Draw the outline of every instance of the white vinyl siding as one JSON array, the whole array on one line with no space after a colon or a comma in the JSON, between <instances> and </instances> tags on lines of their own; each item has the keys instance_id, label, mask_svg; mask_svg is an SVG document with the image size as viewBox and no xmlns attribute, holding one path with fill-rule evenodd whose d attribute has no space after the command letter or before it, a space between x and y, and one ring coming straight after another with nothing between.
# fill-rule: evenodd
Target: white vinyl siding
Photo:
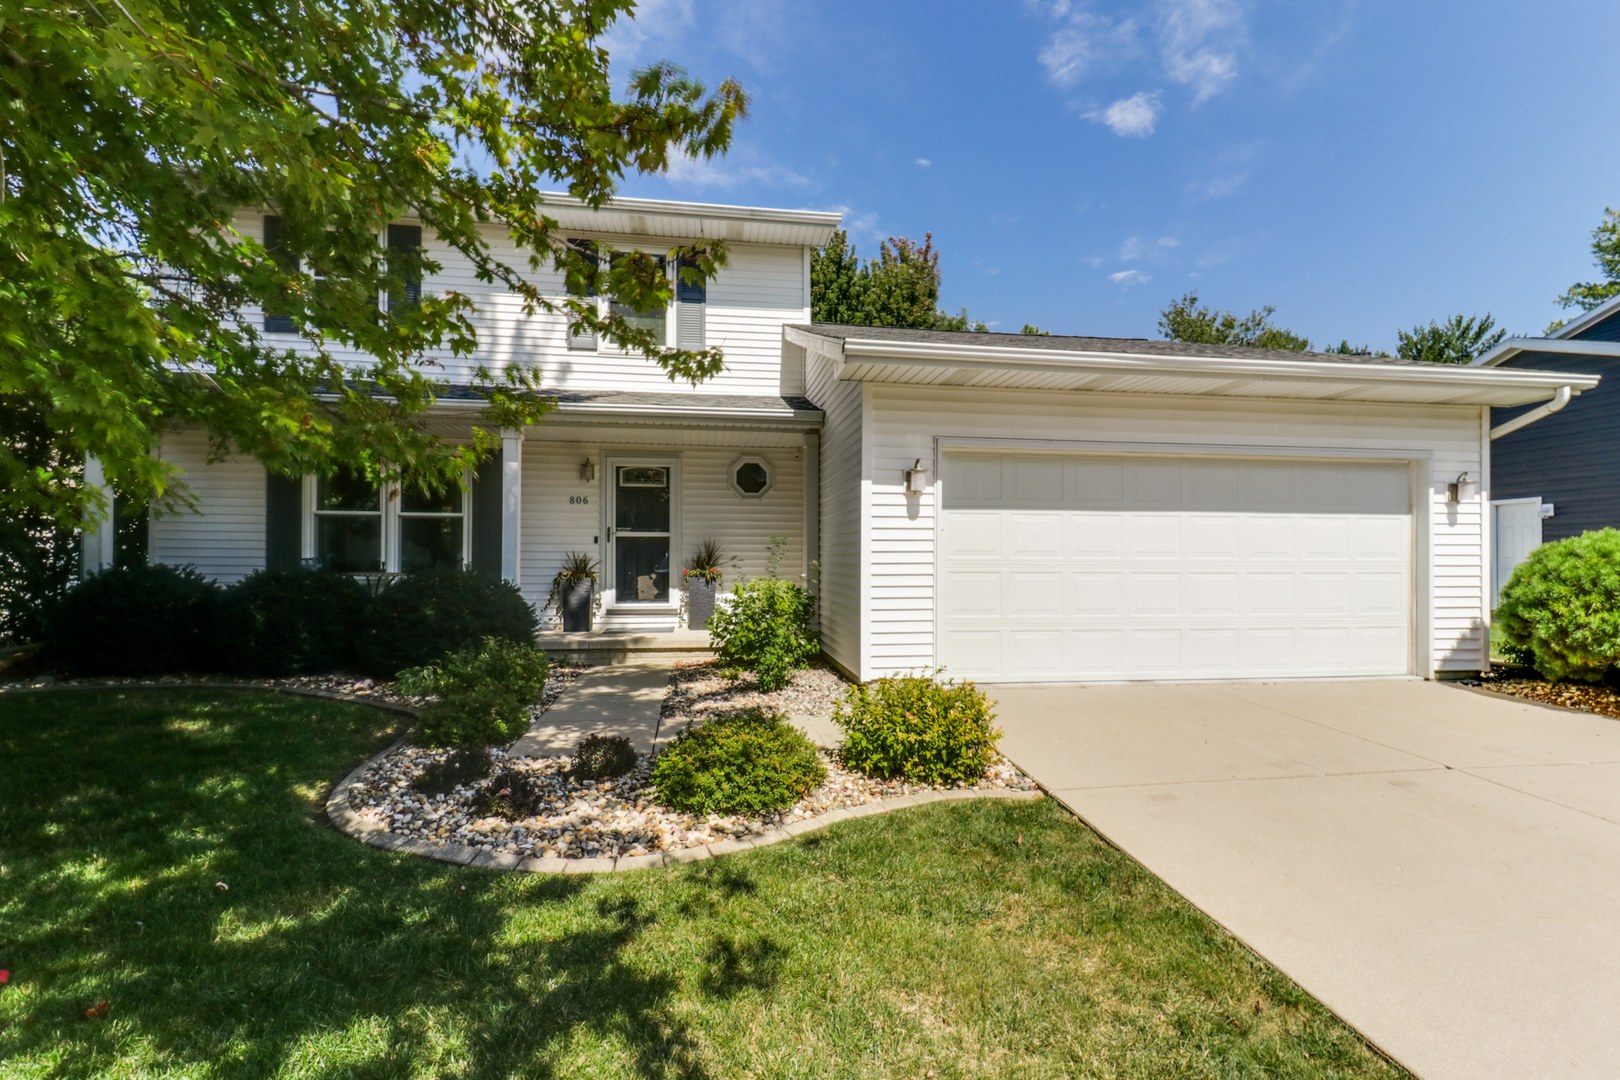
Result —
<instances>
[{"instance_id":1,"label":"white vinyl siding","mask_svg":"<svg viewBox=\"0 0 1620 1080\"><path fill-rule=\"evenodd\" d=\"M804 303L806 265L803 247L731 242L729 264L708 284L705 317L705 345L723 350L726 364L722 374L695 387L684 381L671 381L660 366L638 353L628 354L606 342L595 352L568 349L564 314L540 311L525 316L521 298L496 283L478 281L471 262L425 230L423 241L427 257L442 264L439 272L423 276L423 295L461 294L475 306L470 318L479 339L475 355L455 357L446 349L432 355L449 381L469 381L479 364L497 372L513 362L539 366L546 388L766 395L778 393L782 324L810 319ZM527 252L519 252L504 229L487 224L482 230L496 256L517 267L547 295L563 299L564 279L546 263L538 272L527 269ZM599 235L608 245L625 250L635 248L663 254L678 242L674 239ZM262 236L262 215L243 212L234 224L243 235ZM354 350L332 349L334 355L348 364L364 361ZM291 345L301 340L294 334L270 334L271 341ZM262 313L255 310L245 313L251 322L262 327Z\"/></svg>"},{"instance_id":2,"label":"white vinyl siding","mask_svg":"<svg viewBox=\"0 0 1620 1080\"><path fill-rule=\"evenodd\" d=\"M1343 450L1388 456L1421 455L1419 467L1432 469L1424 512L1431 553L1419 549L1413 572L1414 589L1428 584L1428 645L1434 671L1473 671L1483 666L1486 631L1484 545L1478 488L1458 505L1447 505L1444 481L1464 472L1481 475L1480 410L1470 407L1315 403L1148 396L872 386L868 394L869 454L865 518L871 534L862 548L870 582L850 596L865 606L870 633L856 670L864 678L936 665L934 576L938 447L941 439L1044 440L1055 446L1079 442L1185 448L1256 447L1291 451L1300 456ZM920 457L931 472L928 491L907 497L904 472ZM818 401L828 412L828 447L823 458L831 456L833 420L829 401ZM824 553L833 531L824 494ZM833 470L824 465L823 492Z\"/></svg>"},{"instance_id":3,"label":"white vinyl siding","mask_svg":"<svg viewBox=\"0 0 1620 1080\"><path fill-rule=\"evenodd\" d=\"M673 534L671 590L679 589L679 568L698 543L712 535L738 563L725 568L726 589L742 578L766 574L769 542L774 535L788 538L779 574L793 581L804 571L803 526L803 440L799 433L764 433L756 430L612 428L599 426L573 428L560 424L536 429L524 443L521 536L522 592L539 611L545 603L552 579L569 551L584 551L600 562L605 549L603 525L608 490L602 456L620 453L679 457L682 513ZM731 489L729 467L740 457L764 459L772 470L772 486L763 498L744 498ZM588 458L597 464L597 478L587 482L580 479L580 463ZM573 436L589 441L561 441Z\"/></svg>"},{"instance_id":4,"label":"white vinyl siding","mask_svg":"<svg viewBox=\"0 0 1620 1080\"><path fill-rule=\"evenodd\" d=\"M208 441L201 429L189 429L164 435L159 456L183 470L177 479L188 487L196 503L196 513L184 509L151 519L148 554L149 562L196 566L200 572L221 583L233 583L265 565L265 469L252 457L232 457L220 462L208 463Z\"/></svg>"},{"instance_id":5,"label":"white vinyl siding","mask_svg":"<svg viewBox=\"0 0 1620 1080\"><path fill-rule=\"evenodd\" d=\"M822 646L827 655L850 672L860 674L864 669L862 620L868 563L863 556L868 521L863 493L866 480L863 417L863 383L836 381L829 361L811 353L804 359L804 393L825 415L820 458L820 536L821 570L820 603Z\"/></svg>"},{"instance_id":6,"label":"white vinyl siding","mask_svg":"<svg viewBox=\"0 0 1620 1080\"><path fill-rule=\"evenodd\" d=\"M1411 476L1407 463L1127 455L949 451L945 454L939 585L942 662L958 676L1001 681L1099 681L1404 675L1411 672Z\"/></svg>"}]
</instances>

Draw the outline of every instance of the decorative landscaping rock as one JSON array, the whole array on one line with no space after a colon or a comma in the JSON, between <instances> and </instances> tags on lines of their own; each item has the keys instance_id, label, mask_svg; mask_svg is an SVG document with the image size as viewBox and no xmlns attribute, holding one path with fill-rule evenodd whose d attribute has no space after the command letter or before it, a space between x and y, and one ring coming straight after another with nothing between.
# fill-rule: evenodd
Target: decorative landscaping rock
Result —
<instances>
[{"instance_id":1,"label":"decorative landscaping rock","mask_svg":"<svg viewBox=\"0 0 1620 1080\"><path fill-rule=\"evenodd\" d=\"M489 781L458 788L446 796L431 796L413 790L411 781L449 752L399 746L365 766L347 787L347 809L354 818L352 832L383 832L429 844L454 845L519 858L562 861L629 858L685 852L733 842L745 847L780 830L904 796L948 791L893 781L876 780L843 770L834 755L823 754L829 779L785 813L762 818L687 815L659 805L647 779L650 759L643 755L628 775L607 781L575 780L569 773L571 759L512 757L494 750L496 772L513 769L538 782L545 794L544 809L534 816L516 821L476 814L472 806ZM1009 763L1001 762L975 786L948 790L953 795L1036 793L1036 784ZM425 854L418 843L409 849Z\"/></svg>"},{"instance_id":2,"label":"decorative landscaping rock","mask_svg":"<svg viewBox=\"0 0 1620 1080\"><path fill-rule=\"evenodd\" d=\"M662 706L663 723L667 729L674 723L676 730L693 721L700 722L745 711L757 707L787 715L829 716L851 684L830 667L814 667L796 672L789 686L771 693L759 693L755 677L747 672L735 682L722 674L723 665L715 660L676 662L671 673L670 687Z\"/></svg>"}]
</instances>

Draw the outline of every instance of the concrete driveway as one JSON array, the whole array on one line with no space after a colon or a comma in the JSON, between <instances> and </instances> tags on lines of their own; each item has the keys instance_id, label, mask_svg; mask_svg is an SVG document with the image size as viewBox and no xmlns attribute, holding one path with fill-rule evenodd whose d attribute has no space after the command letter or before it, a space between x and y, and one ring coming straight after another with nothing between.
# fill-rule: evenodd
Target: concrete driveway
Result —
<instances>
[{"instance_id":1,"label":"concrete driveway","mask_svg":"<svg viewBox=\"0 0 1620 1080\"><path fill-rule=\"evenodd\" d=\"M1412 1071L1430 1080L1620 1076L1620 722L1428 681L1368 681L995 688L1005 753L1090 824L1255 949Z\"/></svg>"}]
</instances>

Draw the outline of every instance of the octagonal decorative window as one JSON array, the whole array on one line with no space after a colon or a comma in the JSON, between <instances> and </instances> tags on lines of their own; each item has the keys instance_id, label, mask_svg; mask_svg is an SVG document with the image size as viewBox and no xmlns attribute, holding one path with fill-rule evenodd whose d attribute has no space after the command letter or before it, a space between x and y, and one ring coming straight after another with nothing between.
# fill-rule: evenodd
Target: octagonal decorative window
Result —
<instances>
[{"instance_id":1,"label":"octagonal decorative window","mask_svg":"<svg viewBox=\"0 0 1620 1080\"><path fill-rule=\"evenodd\" d=\"M730 468L729 475L731 486L738 495L745 498L761 498L770 490L774 481L774 472L766 460L756 456L745 456L734 462Z\"/></svg>"}]
</instances>

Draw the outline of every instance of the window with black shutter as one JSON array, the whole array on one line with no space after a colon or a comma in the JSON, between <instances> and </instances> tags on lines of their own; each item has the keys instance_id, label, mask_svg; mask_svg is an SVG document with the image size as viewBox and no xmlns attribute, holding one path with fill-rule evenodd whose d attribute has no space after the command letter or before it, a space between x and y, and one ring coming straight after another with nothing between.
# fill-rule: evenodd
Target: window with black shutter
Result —
<instances>
[{"instance_id":1,"label":"window with black shutter","mask_svg":"<svg viewBox=\"0 0 1620 1080\"><path fill-rule=\"evenodd\" d=\"M595 352L598 346L597 337L593 331L570 318L568 330L568 349L573 350ZM571 238L567 242L570 248L578 252L594 270L599 264L599 257L595 241ZM585 298L595 297L596 293L593 279L582 282L571 280L567 283L569 296Z\"/></svg>"},{"instance_id":2,"label":"window with black shutter","mask_svg":"<svg viewBox=\"0 0 1620 1080\"><path fill-rule=\"evenodd\" d=\"M397 288L390 293L387 306L390 312L415 307L420 303L422 292L421 272L419 258L422 247L422 227L410 225L389 225L387 229L387 244L391 255L398 253L401 257L390 267L404 278L403 288Z\"/></svg>"},{"instance_id":3,"label":"window with black shutter","mask_svg":"<svg viewBox=\"0 0 1620 1080\"><path fill-rule=\"evenodd\" d=\"M676 348L691 350L699 350L705 347L706 282L698 275L696 260L689 256L682 256L678 263L676 286Z\"/></svg>"},{"instance_id":4,"label":"window with black shutter","mask_svg":"<svg viewBox=\"0 0 1620 1080\"><path fill-rule=\"evenodd\" d=\"M263 218L263 243L274 259L290 272L296 273L299 267L297 257L289 253L282 239L281 217L268 215ZM264 328L265 332L286 333L296 332L297 328L292 315L276 310L267 302L264 315Z\"/></svg>"}]
</instances>

